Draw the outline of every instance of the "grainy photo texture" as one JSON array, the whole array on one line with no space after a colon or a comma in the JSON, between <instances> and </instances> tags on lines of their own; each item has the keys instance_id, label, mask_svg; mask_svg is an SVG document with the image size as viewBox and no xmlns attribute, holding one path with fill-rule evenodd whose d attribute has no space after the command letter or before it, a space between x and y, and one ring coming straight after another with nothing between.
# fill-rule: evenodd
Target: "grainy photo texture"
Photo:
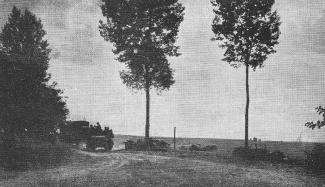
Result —
<instances>
[{"instance_id":1,"label":"grainy photo texture","mask_svg":"<svg viewBox=\"0 0 325 187\"><path fill-rule=\"evenodd\" d=\"M33 187L56 186L325 186L325 0L299 0L0 0L0 186L29 186Z\"/></svg>"}]
</instances>

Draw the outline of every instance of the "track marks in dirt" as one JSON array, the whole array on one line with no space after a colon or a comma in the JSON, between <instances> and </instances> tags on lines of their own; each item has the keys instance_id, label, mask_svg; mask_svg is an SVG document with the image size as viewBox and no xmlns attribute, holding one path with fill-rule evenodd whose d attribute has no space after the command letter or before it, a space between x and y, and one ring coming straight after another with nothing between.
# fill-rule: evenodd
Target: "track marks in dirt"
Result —
<instances>
[{"instance_id":1,"label":"track marks in dirt","mask_svg":"<svg viewBox=\"0 0 325 187\"><path fill-rule=\"evenodd\" d=\"M108 167L106 168L109 169L116 169L128 164L132 161L135 162L149 161L155 163L161 163L172 158L169 157L152 155L150 155L139 153L109 153L97 153L81 151L78 151L79 154L83 154L89 156L99 158L104 161L98 164Z\"/></svg>"},{"instance_id":2,"label":"track marks in dirt","mask_svg":"<svg viewBox=\"0 0 325 187\"><path fill-rule=\"evenodd\" d=\"M133 153L127 152L94 153L81 151L75 151L74 159L68 165L46 170L39 170L22 172L14 178L4 181L0 181L0 186L108 186L204 186L315 186L315 181L311 181L309 177L302 180L298 178L301 176L285 171L278 171L270 169L258 169L247 166L240 166L235 163L227 163L216 160L206 160L183 158L175 157L171 156L149 155L145 153L137 152ZM305 181L311 182L306 184Z\"/></svg>"}]
</instances>

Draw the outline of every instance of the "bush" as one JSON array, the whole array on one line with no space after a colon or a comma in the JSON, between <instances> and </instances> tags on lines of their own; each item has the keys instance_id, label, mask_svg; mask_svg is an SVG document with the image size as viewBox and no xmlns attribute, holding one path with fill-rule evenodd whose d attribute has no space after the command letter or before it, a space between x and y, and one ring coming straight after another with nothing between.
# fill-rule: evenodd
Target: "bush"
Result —
<instances>
[{"instance_id":1,"label":"bush","mask_svg":"<svg viewBox=\"0 0 325 187\"><path fill-rule=\"evenodd\" d=\"M194 144L190 146L189 149L191 151L200 151L201 149L198 145L194 145Z\"/></svg>"},{"instance_id":2,"label":"bush","mask_svg":"<svg viewBox=\"0 0 325 187\"><path fill-rule=\"evenodd\" d=\"M270 157L270 161L275 162L280 162L284 160L285 156L286 155L282 152L278 150L271 152L269 156Z\"/></svg>"},{"instance_id":3,"label":"bush","mask_svg":"<svg viewBox=\"0 0 325 187\"><path fill-rule=\"evenodd\" d=\"M54 144L42 142L35 143L28 143L17 145L14 147L7 147L2 145L0 155L0 167L3 167L7 169L14 170L24 170L32 168L47 167L51 167L59 164L66 160L71 154L71 150L70 147L64 144Z\"/></svg>"},{"instance_id":4,"label":"bush","mask_svg":"<svg viewBox=\"0 0 325 187\"><path fill-rule=\"evenodd\" d=\"M126 141L125 144L125 149L128 150L146 151L167 151L170 147L170 145L166 142L162 140L157 140L150 138L148 139L140 139L135 142L131 140Z\"/></svg>"},{"instance_id":5,"label":"bush","mask_svg":"<svg viewBox=\"0 0 325 187\"><path fill-rule=\"evenodd\" d=\"M169 144L166 142L162 140L158 140L150 139L149 142L150 150L155 151L166 151L170 148L170 144Z\"/></svg>"},{"instance_id":6,"label":"bush","mask_svg":"<svg viewBox=\"0 0 325 187\"><path fill-rule=\"evenodd\" d=\"M208 145L200 149L203 151L212 151L217 150L217 146L215 145Z\"/></svg>"},{"instance_id":7,"label":"bush","mask_svg":"<svg viewBox=\"0 0 325 187\"><path fill-rule=\"evenodd\" d=\"M306 152L305 163L305 164L307 168L316 172L324 172L325 170L325 145L323 144L316 144L312 150L311 152Z\"/></svg>"},{"instance_id":8,"label":"bush","mask_svg":"<svg viewBox=\"0 0 325 187\"><path fill-rule=\"evenodd\" d=\"M202 147L199 145L194 145L194 144L190 146L189 149L191 151L212 151L217 150L217 146L215 145L208 145L204 147Z\"/></svg>"}]
</instances>

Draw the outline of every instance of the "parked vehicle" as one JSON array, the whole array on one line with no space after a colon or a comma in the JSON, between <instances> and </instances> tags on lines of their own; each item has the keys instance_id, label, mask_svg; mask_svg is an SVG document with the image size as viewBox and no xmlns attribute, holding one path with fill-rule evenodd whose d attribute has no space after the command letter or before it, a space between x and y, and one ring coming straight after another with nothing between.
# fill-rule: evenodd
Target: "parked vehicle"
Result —
<instances>
[{"instance_id":1,"label":"parked vehicle","mask_svg":"<svg viewBox=\"0 0 325 187\"><path fill-rule=\"evenodd\" d=\"M113 146L113 142L108 138L105 136L92 136L87 142L87 149L91 151L98 151L100 150L105 151L109 151L111 150Z\"/></svg>"}]
</instances>

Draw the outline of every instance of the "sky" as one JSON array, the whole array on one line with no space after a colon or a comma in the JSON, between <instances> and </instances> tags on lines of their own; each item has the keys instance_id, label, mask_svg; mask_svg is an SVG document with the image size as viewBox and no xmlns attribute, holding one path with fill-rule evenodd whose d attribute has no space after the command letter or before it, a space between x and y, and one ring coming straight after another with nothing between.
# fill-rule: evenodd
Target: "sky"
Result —
<instances>
[{"instance_id":1,"label":"sky","mask_svg":"<svg viewBox=\"0 0 325 187\"><path fill-rule=\"evenodd\" d=\"M99 20L105 20L101 13L99 0L0 0L0 28L4 25L13 6L30 9L41 20L47 33L46 37L52 50L50 65L48 72L52 74L52 81L58 82L58 88L63 89L70 112L69 119L74 120L81 120L86 119L92 123L99 122L104 126L109 126L117 134L144 135L145 121L145 92L136 92L129 89L123 84L119 76L119 72L123 66L112 53L112 45L101 37L98 30ZM316 141L325 142L325 129L315 130L308 129L303 125L308 121L314 121L322 118L315 112L315 107L325 104L325 1L321 0L308 1L304 0L276 0L274 7L278 12L281 18L281 34L277 51L266 60L263 68L250 72L250 91L249 138L255 137L265 140L290 141ZM245 67L235 69L222 60L224 51L218 47L217 43L209 40L214 36L211 27L213 16L212 7L209 0L180 0L185 7L185 16L180 28L177 43L180 47L181 56L168 59L175 72L175 78L176 82L169 91L158 95L152 90L151 95L151 120L150 135L155 136L173 136L173 127L177 127L177 137L201 137L231 139L244 139L245 87Z\"/></svg>"}]
</instances>

